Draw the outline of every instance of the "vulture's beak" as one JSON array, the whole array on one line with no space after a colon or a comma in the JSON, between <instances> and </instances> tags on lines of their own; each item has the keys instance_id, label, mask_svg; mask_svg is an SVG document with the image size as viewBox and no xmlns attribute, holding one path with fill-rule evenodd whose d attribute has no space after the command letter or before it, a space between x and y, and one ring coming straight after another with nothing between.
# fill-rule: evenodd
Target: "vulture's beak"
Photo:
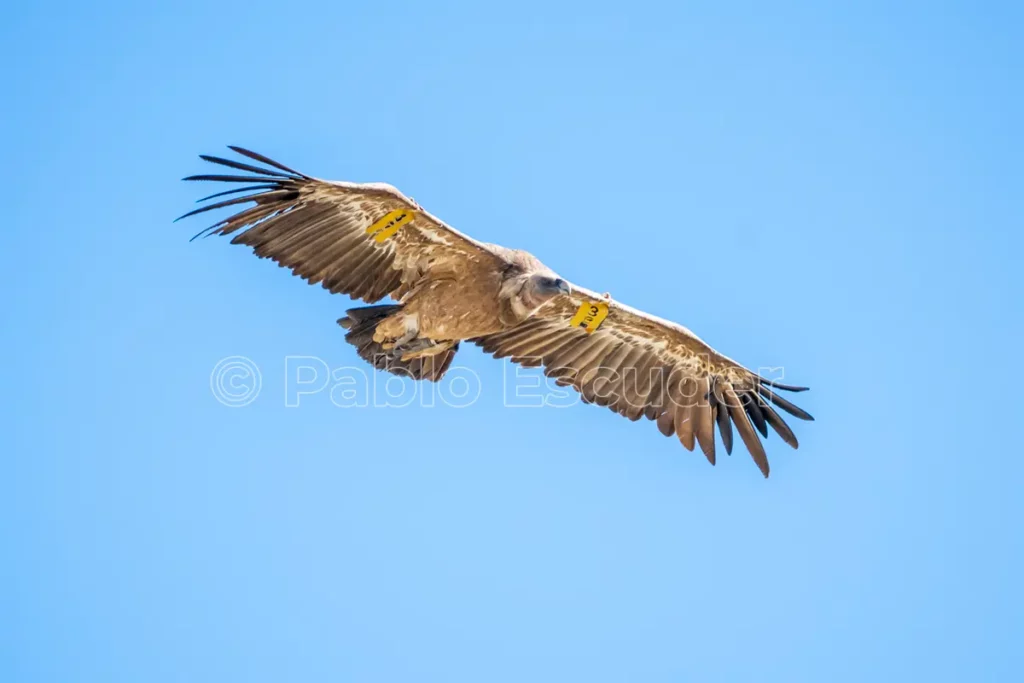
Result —
<instances>
[{"instance_id":1,"label":"vulture's beak","mask_svg":"<svg viewBox=\"0 0 1024 683\"><path fill-rule=\"evenodd\" d=\"M562 294L571 295L572 291L571 285L566 281L562 279L559 279L555 282L558 289Z\"/></svg>"}]
</instances>

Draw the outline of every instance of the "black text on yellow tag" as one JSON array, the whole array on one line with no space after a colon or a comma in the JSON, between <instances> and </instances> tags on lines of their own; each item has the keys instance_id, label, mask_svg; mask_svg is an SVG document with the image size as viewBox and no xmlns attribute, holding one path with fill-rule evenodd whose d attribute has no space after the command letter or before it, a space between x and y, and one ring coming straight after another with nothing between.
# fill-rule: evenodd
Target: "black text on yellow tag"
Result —
<instances>
[{"instance_id":1,"label":"black text on yellow tag","mask_svg":"<svg viewBox=\"0 0 1024 683\"><path fill-rule=\"evenodd\" d=\"M609 308L607 303L601 302L584 302L579 308L570 322L571 326L583 328L588 334L592 333L598 328L608 315Z\"/></svg>"}]
</instances>

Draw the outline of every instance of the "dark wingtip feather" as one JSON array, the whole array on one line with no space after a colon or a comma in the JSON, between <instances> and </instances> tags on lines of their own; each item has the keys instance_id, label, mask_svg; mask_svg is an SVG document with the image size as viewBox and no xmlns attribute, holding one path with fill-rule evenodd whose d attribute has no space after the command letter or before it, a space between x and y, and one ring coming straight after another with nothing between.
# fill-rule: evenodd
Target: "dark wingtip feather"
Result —
<instances>
[{"instance_id":1,"label":"dark wingtip feather","mask_svg":"<svg viewBox=\"0 0 1024 683\"><path fill-rule=\"evenodd\" d=\"M200 207L186 213L176 219L175 222L182 219L208 211L235 205L258 201L258 197L262 196L263 193L256 193L252 195L247 195L230 199Z\"/></svg>"},{"instance_id":2,"label":"dark wingtip feather","mask_svg":"<svg viewBox=\"0 0 1024 683\"><path fill-rule=\"evenodd\" d=\"M196 200L196 203L200 203L219 197L249 191L271 189L277 189L283 186L279 184L262 184L229 189L224 191L218 192Z\"/></svg>"},{"instance_id":3,"label":"dark wingtip feather","mask_svg":"<svg viewBox=\"0 0 1024 683\"><path fill-rule=\"evenodd\" d=\"M758 399L751 393L744 392L742 400L743 406L755 427L766 439L768 435L768 428L763 414L760 408Z\"/></svg>"},{"instance_id":4,"label":"dark wingtip feather","mask_svg":"<svg viewBox=\"0 0 1024 683\"><path fill-rule=\"evenodd\" d=\"M763 386L759 388L758 393L764 398L782 409L788 413L800 419L807 421L814 421L814 418L808 413L787 400L776 394L769 389Z\"/></svg>"},{"instance_id":5,"label":"dark wingtip feather","mask_svg":"<svg viewBox=\"0 0 1024 683\"><path fill-rule=\"evenodd\" d=\"M275 178L294 178L294 176L244 163L211 155L200 154L200 159L212 163L243 171L251 172Z\"/></svg>"},{"instance_id":6,"label":"dark wingtip feather","mask_svg":"<svg viewBox=\"0 0 1024 683\"><path fill-rule=\"evenodd\" d=\"M727 455L731 455L733 444L732 424L729 418L728 409L725 403L716 395L713 390L711 394L715 399L714 406L717 402L717 409L714 411L721 438L726 451Z\"/></svg>"},{"instance_id":7,"label":"dark wingtip feather","mask_svg":"<svg viewBox=\"0 0 1024 683\"><path fill-rule=\"evenodd\" d=\"M810 387L805 387L785 384L777 382L762 377L758 377L761 384L774 388L792 392L801 392L808 391Z\"/></svg>"},{"instance_id":8,"label":"dark wingtip feather","mask_svg":"<svg viewBox=\"0 0 1024 683\"><path fill-rule=\"evenodd\" d=\"M228 148L237 153L252 159L286 172L305 179L309 179L309 177L282 164L262 155L239 146L232 145L228 145Z\"/></svg>"},{"instance_id":9,"label":"dark wingtip feather","mask_svg":"<svg viewBox=\"0 0 1024 683\"><path fill-rule=\"evenodd\" d=\"M764 416L784 442L795 449L799 448L799 441L786 422L767 404L763 404L761 408Z\"/></svg>"},{"instance_id":10,"label":"dark wingtip feather","mask_svg":"<svg viewBox=\"0 0 1024 683\"><path fill-rule=\"evenodd\" d=\"M764 476L768 476L770 467L763 444L757 435L741 400L731 385L725 384L724 390L725 405L728 405L728 412L743 442L752 458Z\"/></svg>"},{"instance_id":11,"label":"dark wingtip feather","mask_svg":"<svg viewBox=\"0 0 1024 683\"><path fill-rule=\"evenodd\" d=\"M268 177L254 176L227 175L217 174L197 174L182 178L183 181L207 181L230 182L240 182L263 183L268 182Z\"/></svg>"},{"instance_id":12,"label":"dark wingtip feather","mask_svg":"<svg viewBox=\"0 0 1024 683\"><path fill-rule=\"evenodd\" d=\"M201 237L209 237L213 232L214 228L207 228L192 236L189 240L190 243Z\"/></svg>"}]
</instances>

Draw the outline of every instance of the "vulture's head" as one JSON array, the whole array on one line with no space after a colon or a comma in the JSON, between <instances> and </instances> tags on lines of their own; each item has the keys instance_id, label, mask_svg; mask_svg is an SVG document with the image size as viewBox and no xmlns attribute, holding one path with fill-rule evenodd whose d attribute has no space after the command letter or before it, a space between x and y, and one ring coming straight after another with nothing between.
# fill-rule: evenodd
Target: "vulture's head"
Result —
<instances>
[{"instance_id":1,"label":"vulture's head","mask_svg":"<svg viewBox=\"0 0 1024 683\"><path fill-rule=\"evenodd\" d=\"M535 309L556 296L571 293L571 288L568 282L556 276L533 274L527 278L520 295L528 309Z\"/></svg>"}]
</instances>

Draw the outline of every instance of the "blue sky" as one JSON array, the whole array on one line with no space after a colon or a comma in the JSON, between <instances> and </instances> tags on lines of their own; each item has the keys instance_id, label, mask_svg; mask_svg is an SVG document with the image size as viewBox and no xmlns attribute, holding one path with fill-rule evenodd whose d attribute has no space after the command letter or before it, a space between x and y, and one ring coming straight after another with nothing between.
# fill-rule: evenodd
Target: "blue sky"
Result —
<instances>
[{"instance_id":1,"label":"blue sky","mask_svg":"<svg viewBox=\"0 0 1024 683\"><path fill-rule=\"evenodd\" d=\"M1012 385L1022 327L1022 10L1010 3L710 3L483 7L309 2L293 7L255 0L214 4L24 3L7 10L0 31L0 134L3 144L5 296L0 498L0 677L4 681L523 681L721 681L1009 680L1022 664L1022 602L1020 394ZM458 228L482 239L529 249L566 277L692 329L721 351L750 366L783 366L818 422L798 425L799 452L769 438L772 479L765 481L741 448L713 468L645 422L634 424L592 406L513 411L502 407L504 365L468 348L456 360L481 378L482 397L468 408L338 409L324 390L286 408L286 356L316 356L335 369L359 363L334 321L350 305L221 240L187 243L202 222L170 223L207 189L177 181L203 169L197 153L223 153L226 143L248 146L316 176L392 183ZM222 358L249 358L262 373L262 391L248 407L226 408L211 395L210 373Z\"/></svg>"}]
</instances>

